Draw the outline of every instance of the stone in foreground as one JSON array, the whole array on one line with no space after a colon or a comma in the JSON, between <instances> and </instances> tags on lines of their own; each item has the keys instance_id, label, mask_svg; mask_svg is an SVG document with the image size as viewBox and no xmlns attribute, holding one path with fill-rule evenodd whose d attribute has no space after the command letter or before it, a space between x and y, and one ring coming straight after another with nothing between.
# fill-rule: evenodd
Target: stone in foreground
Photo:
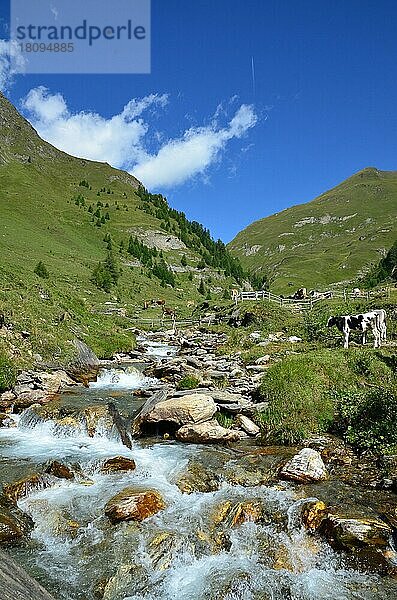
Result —
<instances>
[{"instance_id":1,"label":"stone in foreground","mask_svg":"<svg viewBox=\"0 0 397 600\"><path fill-rule=\"evenodd\" d=\"M236 416L236 425L246 433L251 436L255 436L259 435L260 431L260 428L250 419L247 416L240 414Z\"/></svg>"},{"instance_id":2,"label":"stone in foreground","mask_svg":"<svg viewBox=\"0 0 397 600\"><path fill-rule=\"evenodd\" d=\"M28 536L28 535L33 528L34 524L31 518L20 510L17 505L9 500L4 496L0 496L0 545L5 544L13 544Z\"/></svg>"},{"instance_id":3,"label":"stone in foreground","mask_svg":"<svg viewBox=\"0 0 397 600\"><path fill-rule=\"evenodd\" d=\"M311 532L317 531L328 514L326 504L320 500L310 500L303 505L301 513L301 517L303 525Z\"/></svg>"},{"instance_id":4,"label":"stone in foreground","mask_svg":"<svg viewBox=\"0 0 397 600\"><path fill-rule=\"evenodd\" d=\"M6 553L0 552L0 587L2 600L18 600L22 599L37 600L54 600L54 597L47 592L42 586L28 575L20 565L16 562Z\"/></svg>"},{"instance_id":5,"label":"stone in foreground","mask_svg":"<svg viewBox=\"0 0 397 600\"><path fill-rule=\"evenodd\" d=\"M19 500L40 489L44 489L51 486L54 482L53 476L48 474L42 474L36 473L4 486L3 491L5 497L12 502L16 503Z\"/></svg>"},{"instance_id":6,"label":"stone in foreground","mask_svg":"<svg viewBox=\"0 0 397 600\"><path fill-rule=\"evenodd\" d=\"M327 471L323 461L319 452L310 448L304 448L282 467L279 473L281 478L302 483L307 483L325 480L327 477Z\"/></svg>"},{"instance_id":7,"label":"stone in foreground","mask_svg":"<svg viewBox=\"0 0 397 600\"><path fill-rule=\"evenodd\" d=\"M105 473L124 472L135 470L136 465L134 460L126 457L120 456L115 456L115 457L107 459L101 468L101 471Z\"/></svg>"},{"instance_id":8,"label":"stone in foreground","mask_svg":"<svg viewBox=\"0 0 397 600\"><path fill-rule=\"evenodd\" d=\"M152 490L139 490L130 487L124 489L109 500L105 507L105 514L113 523L117 523L121 521L129 521L131 520L140 522L150 517L166 507L160 492Z\"/></svg>"},{"instance_id":9,"label":"stone in foreground","mask_svg":"<svg viewBox=\"0 0 397 600\"><path fill-rule=\"evenodd\" d=\"M373 546L380 548L385 548L388 544L393 531L390 526L374 516L362 516L356 517L348 515L333 514L329 514L322 524L321 528L331 543L339 549L352 549Z\"/></svg>"},{"instance_id":10,"label":"stone in foreground","mask_svg":"<svg viewBox=\"0 0 397 600\"><path fill-rule=\"evenodd\" d=\"M217 406L211 396L204 394L191 394L180 397L168 399L158 402L149 413L145 416L144 421L148 423L155 423L166 422L173 423L177 425L184 425L190 423L199 423L211 419L217 410Z\"/></svg>"},{"instance_id":11,"label":"stone in foreground","mask_svg":"<svg viewBox=\"0 0 397 600\"><path fill-rule=\"evenodd\" d=\"M176 438L181 441L192 443L221 443L237 441L241 438L238 432L222 427L216 420L213 420L202 423L183 425L176 433Z\"/></svg>"}]
</instances>

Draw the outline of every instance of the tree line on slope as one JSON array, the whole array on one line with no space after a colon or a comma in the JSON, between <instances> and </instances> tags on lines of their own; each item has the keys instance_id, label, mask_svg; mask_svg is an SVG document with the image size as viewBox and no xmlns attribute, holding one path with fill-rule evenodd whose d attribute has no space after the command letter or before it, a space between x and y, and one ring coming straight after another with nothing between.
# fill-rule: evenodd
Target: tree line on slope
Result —
<instances>
[{"instance_id":1,"label":"tree line on slope","mask_svg":"<svg viewBox=\"0 0 397 600\"><path fill-rule=\"evenodd\" d=\"M160 220L162 229L176 236L190 249L200 255L201 259L198 268L212 267L223 271L226 277L231 276L239 285L245 280L249 280L255 289L267 289L268 281L266 275L253 274L245 272L239 260L233 257L223 242L219 239L215 241L208 230L196 221L189 221L184 212L170 208L166 199L160 194L152 194L141 185L136 192L142 202L138 208Z\"/></svg>"}]
</instances>

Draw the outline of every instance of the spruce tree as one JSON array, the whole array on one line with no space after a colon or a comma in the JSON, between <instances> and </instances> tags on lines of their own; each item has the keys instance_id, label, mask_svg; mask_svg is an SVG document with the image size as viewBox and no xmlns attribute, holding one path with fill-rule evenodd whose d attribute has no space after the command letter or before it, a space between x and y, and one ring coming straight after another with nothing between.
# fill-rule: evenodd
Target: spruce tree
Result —
<instances>
[{"instance_id":1,"label":"spruce tree","mask_svg":"<svg viewBox=\"0 0 397 600\"><path fill-rule=\"evenodd\" d=\"M201 279L200 284L198 288L198 292L202 295L204 296L206 293L206 291L203 279Z\"/></svg>"}]
</instances>

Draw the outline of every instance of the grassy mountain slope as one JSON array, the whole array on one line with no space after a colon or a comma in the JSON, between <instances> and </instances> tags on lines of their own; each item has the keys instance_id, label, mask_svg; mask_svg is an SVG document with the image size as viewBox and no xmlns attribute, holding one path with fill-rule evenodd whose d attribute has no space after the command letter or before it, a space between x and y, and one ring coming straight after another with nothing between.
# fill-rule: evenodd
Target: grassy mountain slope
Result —
<instances>
[{"instance_id":1,"label":"grassy mountain slope","mask_svg":"<svg viewBox=\"0 0 397 600\"><path fill-rule=\"evenodd\" d=\"M386 255L380 260L379 264L374 266L366 276L365 280L367 287L374 287L379 284L386 282L397 282L397 239Z\"/></svg>"},{"instance_id":2,"label":"grassy mountain slope","mask_svg":"<svg viewBox=\"0 0 397 600\"><path fill-rule=\"evenodd\" d=\"M131 333L125 330L132 325L122 314L160 317L160 308L142 312L143 300L162 298L182 316L192 311L186 300L196 302L204 297L197 292L201 279L216 299L233 281L229 275L237 265L224 248L220 248L221 261L232 266L225 271L221 266L209 264L207 245L211 239L197 223L193 225L171 210L163 198L139 195L139 182L133 177L106 164L72 157L56 149L41 139L30 125L0 93L0 313L11 326L7 332L0 329L0 345L16 357L37 353L46 359L67 355L71 339L77 336L90 343L99 354L105 356L116 350L129 348L133 342ZM148 246L157 245L167 265L175 271L175 286L171 287L154 275L149 267L127 252L129 239L136 235ZM91 281L94 266L106 258L109 237L122 274L118 283L109 294L97 288ZM33 272L39 260L44 263L49 273L49 279L43 279ZM103 314L118 309L118 316ZM22 336L23 329L31 334Z\"/></svg>"},{"instance_id":3,"label":"grassy mountain slope","mask_svg":"<svg viewBox=\"0 0 397 600\"><path fill-rule=\"evenodd\" d=\"M378 262L395 240L397 227L397 171L380 171L375 168L366 168L334 188L308 203L294 206L274 215L255 222L239 233L228 247L234 255L239 257L244 267L270 272L273 280L272 288L281 293L299 287L319 287L338 282L355 280L373 264Z\"/></svg>"}]
</instances>

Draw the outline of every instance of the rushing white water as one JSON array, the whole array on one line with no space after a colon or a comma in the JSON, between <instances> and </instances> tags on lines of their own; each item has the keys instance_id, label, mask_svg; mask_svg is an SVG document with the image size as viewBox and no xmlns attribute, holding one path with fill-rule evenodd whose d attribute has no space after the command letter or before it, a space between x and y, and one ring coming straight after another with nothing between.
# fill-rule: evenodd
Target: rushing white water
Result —
<instances>
[{"instance_id":1,"label":"rushing white water","mask_svg":"<svg viewBox=\"0 0 397 600\"><path fill-rule=\"evenodd\" d=\"M171 345L164 342L160 342L152 340L148 337L142 336L138 336L137 341L140 345L146 348L146 354L151 357L158 358L170 358L178 353L179 347L175 345Z\"/></svg>"},{"instance_id":2,"label":"rushing white water","mask_svg":"<svg viewBox=\"0 0 397 600\"><path fill-rule=\"evenodd\" d=\"M18 427L0 430L0 451L5 463L26 465L28 472L39 471L48 459L56 459L71 466L78 474L75 480L59 480L51 487L37 491L19 501L20 507L33 517L35 524L30 552L15 549L14 553L34 574L39 575L58 600L94 600L94 587L102 580L103 600L262 600L386 600L397 596L397 583L347 569L342 557L334 553L326 543L308 535L300 526L299 514L303 500L295 498L293 488L284 483L274 486L241 487L223 481L219 490L205 493L182 493L176 483L192 458L205 466L211 457L223 457L216 471L222 476L222 464L235 456L226 449L211 449L172 442L135 441L131 450L122 445L117 436L104 429L90 438L83 427L61 427L53 421L41 421L29 409L20 417L16 416ZM130 522L112 525L104 514L105 503L115 494L127 486L160 491L166 505L165 509L139 524ZM214 517L227 502L234 504L248 500L261 501L269 515L269 520L260 523L248 522L230 528ZM139 373L113 370L100 374L99 387L118 390L135 380L134 387L143 387ZM104 460L117 455L133 458L137 469L126 473L105 474L100 470ZM91 392L87 389L87 405L91 400Z\"/></svg>"},{"instance_id":3,"label":"rushing white water","mask_svg":"<svg viewBox=\"0 0 397 600\"><path fill-rule=\"evenodd\" d=\"M154 378L150 378L143 375L141 371L132 366L121 369L104 369L99 372L97 379L97 381L90 383L89 387L93 390L104 390L108 389L117 390L132 390L141 388L143 389L158 384L158 380Z\"/></svg>"}]
</instances>

